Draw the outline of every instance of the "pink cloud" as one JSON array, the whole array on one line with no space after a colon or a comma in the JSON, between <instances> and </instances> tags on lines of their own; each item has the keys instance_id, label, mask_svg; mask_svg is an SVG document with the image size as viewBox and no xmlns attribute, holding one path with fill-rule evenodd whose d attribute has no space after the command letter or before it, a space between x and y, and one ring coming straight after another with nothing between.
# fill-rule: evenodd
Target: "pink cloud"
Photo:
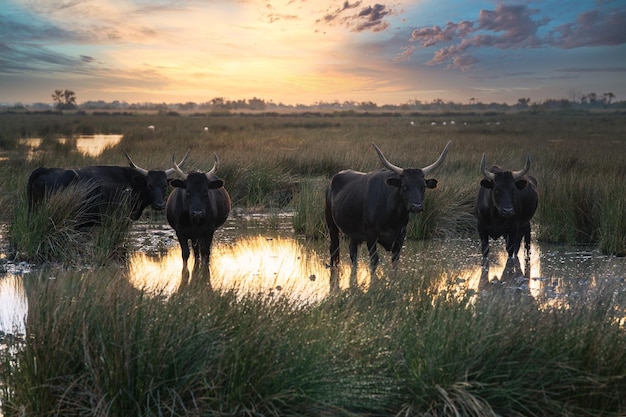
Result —
<instances>
[{"instance_id":1,"label":"pink cloud","mask_svg":"<svg viewBox=\"0 0 626 417\"><path fill-rule=\"evenodd\" d=\"M522 48L535 48L547 46L554 46L562 48L573 48L585 46L617 45L626 43L626 11L614 10L607 12L592 10L580 14L576 22L564 24L557 27L546 37L539 36L539 29L547 25L553 20L547 17L538 17L539 10L530 8L525 5L514 5L498 4L494 10L481 10L476 21L448 22L444 28L438 26L415 28L409 40L425 48L440 46L427 63L432 65L447 64L447 68L469 69L479 61L469 53L472 49L485 48L515 49ZM413 48L405 48L396 56L395 60L409 60L418 47Z\"/></svg>"}]
</instances>

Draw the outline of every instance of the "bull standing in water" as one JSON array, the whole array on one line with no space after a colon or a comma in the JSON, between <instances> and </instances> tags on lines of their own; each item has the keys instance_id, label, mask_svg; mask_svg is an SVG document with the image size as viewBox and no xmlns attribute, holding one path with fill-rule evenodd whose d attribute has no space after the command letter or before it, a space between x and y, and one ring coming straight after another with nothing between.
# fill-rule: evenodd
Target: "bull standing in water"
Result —
<instances>
[{"instance_id":1,"label":"bull standing in water","mask_svg":"<svg viewBox=\"0 0 626 417\"><path fill-rule=\"evenodd\" d=\"M516 260L521 244L524 237L527 261L530 256L530 245L531 231L530 222L534 215L538 205L537 181L534 177L526 175L531 165L530 157L527 157L524 169L517 171L511 171L505 170L498 166L493 166L487 171L486 166L486 158L483 154L480 166L480 170L484 178L481 180L476 205L476 211L478 222L478 231L481 243L482 261L483 267L488 268L489 238L497 239L501 237L505 238L509 260Z\"/></svg>"},{"instance_id":2,"label":"bull standing in water","mask_svg":"<svg viewBox=\"0 0 626 417\"><path fill-rule=\"evenodd\" d=\"M428 175L442 164L447 154L450 143L449 141L437 161L423 168L401 168L390 163L376 145L372 144L381 162L386 169L367 173L350 170L344 170L333 176L326 190L325 217L330 236L330 266L334 269L339 265L339 232L344 233L350 240L349 248L353 274L356 270L358 249L361 243L366 242L370 259L370 270L373 278L379 259L377 244L381 245L385 250L392 252L392 262L395 270L406 234L406 228L410 213L418 213L423 211L423 199L426 188L437 188L437 179L425 179Z\"/></svg>"},{"instance_id":3,"label":"bull standing in water","mask_svg":"<svg viewBox=\"0 0 626 417\"><path fill-rule=\"evenodd\" d=\"M231 199L224 186L224 181L216 176L219 161L216 154L213 168L207 172L194 172L184 173L173 159L174 169L182 179L173 179L170 183L174 188L166 203L166 214L168 222L175 231L182 251L183 265L183 279L188 278L188 270L187 263L190 255L189 240L191 240L195 261L194 270L199 270L200 264L206 269L200 272L208 271L210 252L215 231L224 224L228 217L231 207Z\"/></svg>"}]
</instances>

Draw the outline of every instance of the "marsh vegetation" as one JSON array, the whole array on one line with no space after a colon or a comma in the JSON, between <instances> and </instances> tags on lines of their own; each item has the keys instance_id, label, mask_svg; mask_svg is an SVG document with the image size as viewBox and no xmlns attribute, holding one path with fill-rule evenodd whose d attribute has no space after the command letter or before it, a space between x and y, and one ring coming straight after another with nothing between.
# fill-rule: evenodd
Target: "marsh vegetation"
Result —
<instances>
[{"instance_id":1,"label":"marsh vegetation","mask_svg":"<svg viewBox=\"0 0 626 417\"><path fill-rule=\"evenodd\" d=\"M191 147L186 169L210 170L215 152L220 158L219 176L224 179L236 212L293 213L294 232L309 239L327 239L323 218L323 191L331 175L346 167L366 171L379 168L372 141L398 166L421 166L436 159L444 144L453 141L445 163L435 174L440 186L426 195L424 213L411 219L407 239L476 237L473 205L480 179L479 164L483 151L491 163L519 170L529 153L541 200L533 224L534 240L590 246L608 255L626 254L626 196L623 183L626 160L626 119L619 113L577 113L459 114L282 114L106 115L0 114L1 175L0 217L8 227L8 257L40 263L38 270L23 277L29 303L25 339L6 339L0 362L0 393L4 415L264 415L549 416L624 415L626 392L626 293L622 277L604 281L595 289L563 303L538 303L516 292L492 288L478 292L460 292L452 285L458 273L443 265L417 265L373 287L340 291L306 304L278 294L210 291L199 282L173 293L157 293L131 285L124 271L127 254L137 249L127 238L134 225L110 212L111 224L86 232L72 226L78 209L72 202L82 190L74 190L28 220L24 184L36 166L125 165L124 150L143 166L166 168ZM96 157L78 153L70 142L58 144L54 137L95 133L122 134L121 142ZM30 156L20 139L40 136L47 151ZM164 223L162 213L145 212L145 222ZM54 262L64 267L50 272Z\"/></svg>"}]
</instances>

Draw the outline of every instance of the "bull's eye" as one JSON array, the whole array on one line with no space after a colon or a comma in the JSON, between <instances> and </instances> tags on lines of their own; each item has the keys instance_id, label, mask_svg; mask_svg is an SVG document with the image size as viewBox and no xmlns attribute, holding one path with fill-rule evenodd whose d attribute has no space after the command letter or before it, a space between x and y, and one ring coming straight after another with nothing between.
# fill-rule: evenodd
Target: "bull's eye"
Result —
<instances>
[{"instance_id":1,"label":"bull's eye","mask_svg":"<svg viewBox=\"0 0 626 417\"><path fill-rule=\"evenodd\" d=\"M188 191L186 191L186 193L185 193L187 198L189 198L191 195L192 194Z\"/></svg>"},{"instance_id":2,"label":"bull's eye","mask_svg":"<svg viewBox=\"0 0 626 417\"><path fill-rule=\"evenodd\" d=\"M406 185L403 185L402 190L403 192L407 192L409 189L410 188Z\"/></svg>"}]
</instances>

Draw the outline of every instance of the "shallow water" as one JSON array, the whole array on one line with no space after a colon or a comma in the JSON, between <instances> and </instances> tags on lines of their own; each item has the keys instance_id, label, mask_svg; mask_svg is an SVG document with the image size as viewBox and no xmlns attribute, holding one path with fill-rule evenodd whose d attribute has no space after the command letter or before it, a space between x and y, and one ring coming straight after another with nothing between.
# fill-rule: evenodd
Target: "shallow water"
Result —
<instances>
[{"instance_id":1,"label":"shallow water","mask_svg":"<svg viewBox=\"0 0 626 417\"><path fill-rule=\"evenodd\" d=\"M328 241L309 241L294 234L290 226L290 216L237 215L231 218L216 234L211 256L210 277L205 283L215 290L233 289L241 293L251 293L271 296L279 293L304 302L313 302L345 288L356 287L366 291L371 283L365 244L361 248L357 273L352 276L346 242L341 242L341 265L338 276L332 276L328 266ZM442 286L454 286L459 292L478 291L494 286L501 286L534 298L542 304L557 303L610 282L623 282L626 276L626 258L605 256L589 248L533 243L529 259L514 263L507 259L503 241L492 242L489 270L482 267L478 239L448 239L450 240L406 241L400 257L399 272L420 279L440 277ZM167 224L159 225L140 222L133 225L132 235L133 245L139 249L132 255L127 267L128 279L132 285L150 292L171 293L197 279L192 272L190 277L183 272L179 245L171 228ZM4 272L0 277L0 332L23 332L23 320L28 308L21 277L32 269L27 263L15 264L4 260ZM374 279L385 281L393 279L389 253L381 250L381 262Z\"/></svg>"},{"instance_id":2,"label":"shallow water","mask_svg":"<svg viewBox=\"0 0 626 417\"><path fill-rule=\"evenodd\" d=\"M80 135L71 139L75 141L76 150L81 153L90 156L99 156L106 148L115 146L120 143L123 135L115 134L95 134L93 135ZM20 140L20 143L26 145L30 148L30 152L29 157L32 159L37 153L42 151L41 147L44 141L40 138L28 138ZM53 140L60 144L64 144L68 143L69 138L58 138Z\"/></svg>"}]
</instances>

